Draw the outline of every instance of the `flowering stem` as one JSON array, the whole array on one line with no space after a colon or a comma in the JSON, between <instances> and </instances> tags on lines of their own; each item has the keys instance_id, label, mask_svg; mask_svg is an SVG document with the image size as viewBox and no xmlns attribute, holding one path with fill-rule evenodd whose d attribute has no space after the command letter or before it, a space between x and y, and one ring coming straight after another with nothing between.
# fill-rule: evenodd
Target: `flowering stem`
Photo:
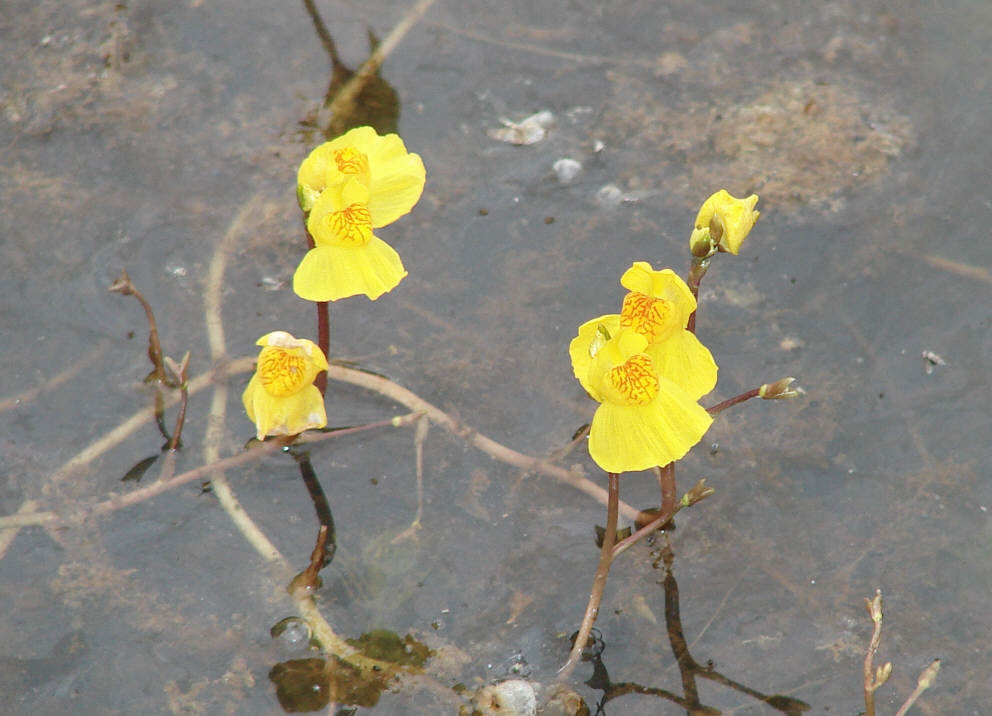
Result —
<instances>
[{"instance_id":1,"label":"flowering stem","mask_svg":"<svg viewBox=\"0 0 992 716\"><path fill-rule=\"evenodd\" d=\"M329 344L329 333L330 331L328 302L316 302L317 315L318 321L318 346L326 358L328 356ZM326 394L327 379L327 375L326 371L321 371L316 377L315 384L320 391L322 396Z\"/></svg>"},{"instance_id":2,"label":"flowering stem","mask_svg":"<svg viewBox=\"0 0 992 716\"><path fill-rule=\"evenodd\" d=\"M698 299L699 288L701 281L707 272L710 261L710 257L695 257L694 255L690 266L687 283L694 298ZM688 320L686 328L692 333L695 333L696 316L696 311L693 311Z\"/></svg>"},{"instance_id":3,"label":"flowering stem","mask_svg":"<svg viewBox=\"0 0 992 716\"><path fill-rule=\"evenodd\" d=\"M567 661L558 674L559 679L564 680L569 677L580 659L598 614L610 568L614 557L614 545L616 541L616 532L618 517L619 493L619 473L608 473L608 504L607 521L599 561L594 578L593 585L584 615Z\"/></svg>"},{"instance_id":4,"label":"flowering stem","mask_svg":"<svg viewBox=\"0 0 992 716\"><path fill-rule=\"evenodd\" d=\"M676 502L676 493L677 489L674 468L674 460L667 465L656 469L661 489L662 500L661 505L661 514L669 513L674 514Z\"/></svg>"},{"instance_id":5,"label":"flowering stem","mask_svg":"<svg viewBox=\"0 0 992 716\"><path fill-rule=\"evenodd\" d=\"M325 359L329 359L329 337L330 331L328 302L322 301L315 302L317 312L318 332L318 346L323 353ZM323 371L316 376L314 383L323 397L326 393L327 377L327 373ZM307 216L304 214L304 229L306 236L308 245L308 249L313 249L316 245L313 237L306 225Z\"/></svg>"},{"instance_id":6,"label":"flowering stem","mask_svg":"<svg viewBox=\"0 0 992 716\"><path fill-rule=\"evenodd\" d=\"M711 415L715 415L730 407L748 400L759 396L760 388L756 388L733 397L706 409Z\"/></svg>"}]
</instances>

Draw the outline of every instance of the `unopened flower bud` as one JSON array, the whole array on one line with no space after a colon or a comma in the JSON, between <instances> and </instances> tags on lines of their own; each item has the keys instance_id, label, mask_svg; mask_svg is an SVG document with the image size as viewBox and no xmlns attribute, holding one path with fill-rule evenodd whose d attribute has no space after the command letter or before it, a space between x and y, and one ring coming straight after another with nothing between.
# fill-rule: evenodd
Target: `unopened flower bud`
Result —
<instances>
[{"instance_id":1,"label":"unopened flower bud","mask_svg":"<svg viewBox=\"0 0 992 716\"><path fill-rule=\"evenodd\" d=\"M918 686L921 690L930 688L934 683L940 668L941 663L940 659L935 659L921 674L918 680Z\"/></svg>"},{"instance_id":2,"label":"unopened flower bud","mask_svg":"<svg viewBox=\"0 0 992 716\"><path fill-rule=\"evenodd\" d=\"M681 507L688 507L714 494L716 490L705 486L705 479L699 481L696 485L683 495L681 499Z\"/></svg>"},{"instance_id":3,"label":"unopened flower bud","mask_svg":"<svg viewBox=\"0 0 992 716\"><path fill-rule=\"evenodd\" d=\"M712 256L717 250L716 242L712 238L709 226L694 229L690 238L690 251L693 256L697 258L706 258Z\"/></svg>"},{"instance_id":4,"label":"unopened flower bud","mask_svg":"<svg viewBox=\"0 0 992 716\"><path fill-rule=\"evenodd\" d=\"M792 383L796 380L792 377L787 377L771 383L762 385L759 389L759 397L763 399L785 399L798 397L806 393L800 386L791 387Z\"/></svg>"}]
</instances>

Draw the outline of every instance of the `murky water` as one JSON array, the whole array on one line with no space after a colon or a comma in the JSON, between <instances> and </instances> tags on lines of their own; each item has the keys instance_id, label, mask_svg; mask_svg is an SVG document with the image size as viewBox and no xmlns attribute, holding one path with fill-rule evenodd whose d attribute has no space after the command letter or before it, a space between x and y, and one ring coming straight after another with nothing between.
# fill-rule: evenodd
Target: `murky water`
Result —
<instances>
[{"instance_id":1,"label":"murky water","mask_svg":"<svg viewBox=\"0 0 992 716\"><path fill-rule=\"evenodd\" d=\"M428 168L427 191L412 215L382 232L403 256L410 277L376 303L354 298L332 305L332 356L388 376L495 441L532 456L559 451L594 409L571 374L566 348L578 325L619 305L619 274L637 259L685 272L687 237L699 203L717 188L760 193L762 217L738 259L720 255L702 285L698 332L720 364L720 384L706 405L789 374L808 391L800 402L743 404L723 414L678 471L680 489L704 476L717 494L680 516L670 539L630 550L614 565L598 625L602 650L568 684L606 714L681 713L693 687L700 703L725 713L856 712L862 709L862 659L871 631L862 599L882 588L887 616L878 663L893 662L893 677L878 692L879 713L894 713L933 657L944 660L936 685L916 704L919 714L982 714L992 698L988 680L992 484L989 479L992 246L987 236L990 105L987 3L773 3L623 2L453 3L438 0L387 58L377 101ZM254 356L257 337L276 329L314 337L314 312L287 287L305 246L294 196L296 166L316 142L332 65L303 3L199 1L104 4L13 0L0 16L0 263L2 515L33 508L65 515L157 480L159 460L136 486L119 479L164 442L151 420L72 471L62 466L150 403L145 318L137 302L105 290L124 267L155 309L166 354L190 353L193 378L212 367L205 295L220 296L225 355ZM316 602L341 636L414 652L413 641L434 650L424 673L372 686L377 697L337 680L338 697L381 713L455 713L468 691L508 676L551 687L582 613L598 557L592 527L605 521L605 508L583 492L495 460L435 425L424 443L425 505L417 541L398 541L417 509L414 431L385 429L310 446L311 457L333 509L338 547ZM282 571L266 566L209 492L194 483L72 526L7 531L0 563L0 686L10 713L279 713L270 670L327 676L303 639L271 638L270 626L297 614ZM295 461L280 454L226 473L247 513L297 571L306 568L318 526ZM375 1L317 4L344 64L354 69L369 55L368 28L384 39L409 8ZM332 382L328 402L332 425L355 425L406 412L377 394ZM206 385L191 397L177 474L201 465L214 387ZM236 455L254 431L239 403L247 372L229 378L219 453ZM513 147L486 132L541 110L555 115L545 139ZM648 474L624 476L620 496L637 508L657 505L657 485ZM670 637L676 616L698 674L679 673ZM605 479L579 448L558 461L605 486ZM559 183L551 166L566 156L584 165L574 182ZM219 285L217 253L226 236L230 253ZM399 648L384 632L413 639Z\"/></svg>"}]
</instances>

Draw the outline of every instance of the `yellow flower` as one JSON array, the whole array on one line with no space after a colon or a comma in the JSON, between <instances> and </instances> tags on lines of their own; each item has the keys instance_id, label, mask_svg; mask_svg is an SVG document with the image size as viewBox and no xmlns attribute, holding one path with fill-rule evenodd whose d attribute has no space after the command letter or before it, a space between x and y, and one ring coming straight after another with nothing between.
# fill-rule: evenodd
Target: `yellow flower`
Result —
<instances>
[{"instance_id":1,"label":"yellow flower","mask_svg":"<svg viewBox=\"0 0 992 716\"><path fill-rule=\"evenodd\" d=\"M323 397L313 382L319 372L327 370L328 364L322 351L310 340L294 338L290 333L276 331L263 336L256 344L263 347L258 357L256 370L241 398L248 416L256 424L258 440L262 440L268 435L295 435L307 429L325 427L327 420Z\"/></svg>"},{"instance_id":2,"label":"yellow flower","mask_svg":"<svg viewBox=\"0 0 992 716\"><path fill-rule=\"evenodd\" d=\"M710 392L716 384L718 368L710 352L686 327L689 317L696 308L696 302L687 285L670 268L655 272L647 262L636 262L621 276L621 284L630 291L624 299L620 314L605 315L583 324L569 349L576 377L590 393L587 379L591 348L597 340L602 340L601 325L607 334L616 335L620 328L627 328L645 337L647 344L644 352L650 356L659 375L673 382L695 400Z\"/></svg>"},{"instance_id":3,"label":"yellow flower","mask_svg":"<svg viewBox=\"0 0 992 716\"><path fill-rule=\"evenodd\" d=\"M311 211L317 199L324 190L355 179L369 190L368 209L375 229L389 224L410 211L422 194L425 182L425 168L419 155L407 152L402 139L396 134L378 135L373 128L366 126L356 128L339 137L316 148L301 164L298 174L298 199L304 214Z\"/></svg>"},{"instance_id":4,"label":"yellow flower","mask_svg":"<svg viewBox=\"0 0 992 716\"><path fill-rule=\"evenodd\" d=\"M393 289L407 274L399 256L394 249L373 234L375 223L369 204L370 193L367 187L354 178L338 185L326 188L313 205L308 218L307 226L316 246L304 256L293 277L293 291L303 299L314 301L332 301L359 294L367 295L372 300Z\"/></svg>"},{"instance_id":5,"label":"yellow flower","mask_svg":"<svg viewBox=\"0 0 992 716\"><path fill-rule=\"evenodd\" d=\"M596 333L604 339L593 343L594 353L586 363L587 373L582 383L593 398L601 403L594 414L589 437L590 456L604 470L615 473L642 470L667 464L682 457L702 438L712 421L708 413L675 383L658 374L653 359L646 351L648 338L628 328L620 328L615 335L604 328ZM582 341L581 336L572 342Z\"/></svg>"},{"instance_id":6,"label":"yellow flower","mask_svg":"<svg viewBox=\"0 0 992 716\"><path fill-rule=\"evenodd\" d=\"M704 244L704 232L709 231L709 237L721 250L737 255L741 245L761 214L753 209L758 201L758 196L753 194L744 199L736 199L725 190L721 189L706 200L698 212L692 237L690 239L690 249Z\"/></svg>"}]
</instances>

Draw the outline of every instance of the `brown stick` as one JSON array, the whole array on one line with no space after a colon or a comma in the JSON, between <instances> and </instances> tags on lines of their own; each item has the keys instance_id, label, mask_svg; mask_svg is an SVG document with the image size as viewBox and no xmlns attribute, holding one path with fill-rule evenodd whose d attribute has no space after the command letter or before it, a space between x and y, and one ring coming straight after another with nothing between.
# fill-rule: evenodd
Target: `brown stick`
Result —
<instances>
[{"instance_id":1,"label":"brown stick","mask_svg":"<svg viewBox=\"0 0 992 716\"><path fill-rule=\"evenodd\" d=\"M113 495L109 498L88 508L83 508L68 514L61 514L54 511L17 513L0 518L0 530L12 527L21 527L34 525L53 526L82 521L90 517L107 513L139 503L179 486L207 476L216 471L224 471L255 461L278 451L292 441L292 436L280 436L238 455L211 462L166 480L160 480L145 487L123 495ZM412 420L415 416L402 416L368 424L317 435L310 435L308 442L314 442L381 427L398 427L406 424L408 418Z\"/></svg>"},{"instance_id":2,"label":"brown stick","mask_svg":"<svg viewBox=\"0 0 992 716\"><path fill-rule=\"evenodd\" d=\"M403 387L381 376L331 363L328 373L329 378L375 391L405 406L413 412L423 412L431 421L494 458L522 469L547 475L584 492L604 504L608 504L608 492L585 477L542 459L520 453L497 442L458 422L445 412ZM621 514L629 519L636 519L641 515L640 511L621 501L619 508Z\"/></svg>"}]
</instances>

